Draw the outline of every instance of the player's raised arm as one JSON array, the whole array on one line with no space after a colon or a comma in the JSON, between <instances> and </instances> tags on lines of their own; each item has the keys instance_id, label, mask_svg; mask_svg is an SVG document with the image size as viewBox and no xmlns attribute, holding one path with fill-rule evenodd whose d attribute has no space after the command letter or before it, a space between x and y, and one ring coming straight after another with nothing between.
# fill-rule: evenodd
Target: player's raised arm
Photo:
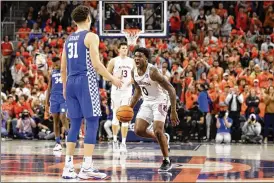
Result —
<instances>
[{"instance_id":1,"label":"player's raised arm","mask_svg":"<svg viewBox=\"0 0 274 183\"><path fill-rule=\"evenodd\" d=\"M142 93L141 90L140 86L138 84L134 79L134 73L133 71L135 70L132 70L131 75L132 73L132 78L134 82L134 88L135 86L134 93L130 102L129 106L132 108L134 108L134 107L137 103L140 98Z\"/></svg>"},{"instance_id":2,"label":"player's raised arm","mask_svg":"<svg viewBox=\"0 0 274 183\"><path fill-rule=\"evenodd\" d=\"M111 75L105 67L100 60L99 55L99 39L98 35L95 34L90 32L90 33L87 34L84 41L86 46L89 48L90 55L92 63L93 66L96 71L97 72L109 81L110 81L117 87L121 87L122 83L120 80Z\"/></svg>"},{"instance_id":3,"label":"player's raised arm","mask_svg":"<svg viewBox=\"0 0 274 183\"><path fill-rule=\"evenodd\" d=\"M61 74L61 78L63 85L63 94L65 100L66 98L66 89L67 73L67 64L66 51L65 46L64 46L62 54L61 63L61 71L60 69Z\"/></svg>"},{"instance_id":4,"label":"player's raised arm","mask_svg":"<svg viewBox=\"0 0 274 183\"><path fill-rule=\"evenodd\" d=\"M175 126L177 125L179 121L178 116L176 110L176 94L175 90L171 84L166 79L156 68L151 68L150 72L150 76L152 80L158 82L158 83L163 89L167 90L171 101L171 114L170 118L173 125Z\"/></svg>"}]
</instances>

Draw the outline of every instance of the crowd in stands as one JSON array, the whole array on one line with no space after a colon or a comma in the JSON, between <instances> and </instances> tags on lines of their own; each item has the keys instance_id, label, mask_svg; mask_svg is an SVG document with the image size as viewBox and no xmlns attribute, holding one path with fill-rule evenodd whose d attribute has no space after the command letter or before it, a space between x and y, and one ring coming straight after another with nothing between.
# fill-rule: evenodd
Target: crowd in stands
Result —
<instances>
[{"instance_id":1,"label":"crowd in stands","mask_svg":"<svg viewBox=\"0 0 274 183\"><path fill-rule=\"evenodd\" d=\"M274 137L274 42L274 3L270 1L261 2L241 1L234 2L230 1L225 2L211 1L187 2L169 2L169 36L163 39L149 38L145 40L146 46L152 53L151 62L156 65L170 81L176 90L178 98L180 125L172 130L167 124L167 130L173 137L185 142L192 139L205 140L216 139L217 143L226 142L267 143L268 138ZM1 44L2 52L2 90L1 94L2 106L2 137L11 134L19 138L44 138L52 133L52 125L51 118L44 119L44 109L45 93L47 89L48 73L52 66L51 58L60 56L65 38L77 29L71 20L70 13L72 9L80 3L89 6L94 20L98 19L98 5L96 1L72 2L65 2L51 1L37 9L30 7L25 15L25 20L18 32L19 44L13 45L6 36ZM106 65L111 58L117 56L119 43L122 39L102 39L99 45L101 61ZM109 85L98 76L102 90L102 100L106 100L109 95ZM109 110L102 120L109 121ZM96 32L95 21L91 27L91 31ZM104 101L101 109L106 109ZM107 132L109 138L109 125L104 125L108 127ZM100 131L100 136L105 135ZM133 54L131 49L129 55Z\"/></svg>"}]
</instances>

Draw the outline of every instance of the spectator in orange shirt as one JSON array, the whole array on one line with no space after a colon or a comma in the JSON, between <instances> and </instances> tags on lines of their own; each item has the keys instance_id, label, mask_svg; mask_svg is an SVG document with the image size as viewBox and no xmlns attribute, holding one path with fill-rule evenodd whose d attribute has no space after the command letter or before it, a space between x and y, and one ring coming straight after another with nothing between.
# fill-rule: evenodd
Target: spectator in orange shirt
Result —
<instances>
[{"instance_id":1,"label":"spectator in orange shirt","mask_svg":"<svg viewBox=\"0 0 274 183\"><path fill-rule=\"evenodd\" d=\"M19 100L14 107L15 115L17 119L19 118L19 114L25 109L28 110L32 117L34 114L29 104L27 103L24 95L21 95L19 98Z\"/></svg>"},{"instance_id":2,"label":"spectator in orange shirt","mask_svg":"<svg viewBox=\"0 0 274 183\"><path fill-rule=\"evenodd\" d=\"M13 46L12 42L9 41L9 37L5 35L4 40L1 44L1 52L2 56L1 63L2 61L1 69L2 74L3 72L8 70L11 63L11 56L14 49Z\"/></svg>"},{"instance_id":3,"label":"spectator in orange shirt","mask_svg":"<svg viewBox=\"0 0 274 183\"><path fill-rule=\"evenodd\" d=\"M19 28L18 33L19 40L22 41L27 38L28 38L29 34L29 33L31 30L31 29L27 27L27 23L25 22L23 23L21 28Z\"/></svg>"},{"instance_id":4,"label":"spectator in orange shirt","mask_svg":"<svg viewBox=\"0 0 274 183\"><path fill-rule=\"evenodd\" d=\"M224 73L223 68L219 67L219 62L216 60L214 60L213 65L214 66L209 69L208 78L211 80L214 74L217 74L219 79L222 78L223 73L223 71Z\"/></svg>"},{"instance_id":5,"label":"spectator in orange shirt","mask_svg":"<svg viewBox=\"0 0 274 183\"><path fill-rule=\"evenodd\" d=\"M223 4L221 1L218 5L218 10L217 8L216 13L223 19L224 18L224 14L227 13L227 10L223 8Z\"/></svg>"},{"instance_id":6,"label":"spectator in orange shirt","mask_svg":"<svg viewBox=\"0 0 274 183\"><path fill-rule=\"evenodd\" d=\"M263 72L260 73L258 77L259 82L259 86L262 87L263 87L267 88L268 84L268 80L270 76L271 77L273 75L268 72L268 69L265 65Z\"/></svg>"},{"instance_id":7,"label":"spectator in orange shirt","mask_svg":"<svg viewBox=\"0 0 274 183\"><path fill-rule=\"evenodd\" d=\"M8 95L7 100L7 101L2 104L2 110L8 112L9 117L12 118L15 116L14 109L14 102L13 104L14 100L14 97L12 95Z\"/></svg>"},{"instance_id":8,"label":"spectator in orange shirt","mask_svg":"<svg viewBox=\"0 0 274 183\"><path fill-rule=\"evenodd\" d=\"M233 83L230 79L229 81L229 74L228 73L224 73L223 76L223 80L221 81L220 88L222 90L224 90L225 86L227 86L227 85L231 87L233 87L234 84Z\"/></svg>"}]
</instances>

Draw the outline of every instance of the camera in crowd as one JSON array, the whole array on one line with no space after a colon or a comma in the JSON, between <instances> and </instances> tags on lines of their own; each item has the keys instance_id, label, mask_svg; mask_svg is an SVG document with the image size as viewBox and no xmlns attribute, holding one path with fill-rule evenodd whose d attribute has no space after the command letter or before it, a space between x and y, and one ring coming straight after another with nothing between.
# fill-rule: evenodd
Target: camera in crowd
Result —
<instances>
[{"instance_id":1,"label":"camera in crowd","mask_svg":"<svg viewBox=\"0 0 274 183\"><path fill-rule=\"evenodd\" d=\"M257 122L256 121L256 115L255 114L251 114L249 117L250 120L249 121L253 123Z\"/></svg>"}]
</instances>

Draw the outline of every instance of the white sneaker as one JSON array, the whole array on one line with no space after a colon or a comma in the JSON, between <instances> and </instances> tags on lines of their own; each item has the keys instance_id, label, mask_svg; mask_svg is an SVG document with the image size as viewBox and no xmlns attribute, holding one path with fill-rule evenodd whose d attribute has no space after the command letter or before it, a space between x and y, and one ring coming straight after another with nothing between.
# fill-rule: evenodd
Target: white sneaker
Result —
<instances>
[{"instance_id":1,"label":"white sneaker","mask_svg":"<svg viewBox=\"0 0 274 183\"><path fill-rule=\"evenodd\" d=\"M87 179L91 179L91 178L96 180L105 179L107 176L107 174L99 172L100 171L96 169L91 167L87 169L86 169L82 167L78 175L79 178L87 180Z\"/></svg>"},{"instance_id":2,"label":"white sneaker","mask_svg":"<svg viewBox=\"0 0 274 183\"><path fill-rule=\"evenodd\" d=\"M65 179L73 179L77 178L77 174L75 172L73 167L64 167L63 170L62 178Z\"/></svg>"},{"instance_id":3,"label":"white sneaker","mask_svg":"<svg viewBox=\"0 0 274 183\"><path fill-rule=\"evenodd\" d=\"M118 141L114 142L116 141L113 141L113 149L114 151L118 151L119 149L119 145Z\"/></svg>"},{"instance_id":4,"label":"white sneaker","mask_svg":"<svg viewBox=\"0 0 274 183\"><path fill-rule=\"evenodd\" d=\"M120 146L120 152L122 152L126 153L127 151L126 144L121 143Z\"/></svg>"},{"instance_id":5,"label":"white sneaker","mask_svg":"<svg viewBox=\"0 0 274 183\"><path fill-rule=\"evenodd\" d=\"M165 133L165 135L167 139L168 150L170 153L170 144L169 146L170 140L170 135L167 133Z\"/></svg>"},{"instance_id":6,"label":"white sneaker","mask_svg":"<svg viewBox=\"0 0 274 183\"><path fill-rule=\"evenodd\" d=\"M61 151L62 149L62 148L61 144L56 143L55 148L54 146L53 151Z\"/></svg>"}]
</instances>

